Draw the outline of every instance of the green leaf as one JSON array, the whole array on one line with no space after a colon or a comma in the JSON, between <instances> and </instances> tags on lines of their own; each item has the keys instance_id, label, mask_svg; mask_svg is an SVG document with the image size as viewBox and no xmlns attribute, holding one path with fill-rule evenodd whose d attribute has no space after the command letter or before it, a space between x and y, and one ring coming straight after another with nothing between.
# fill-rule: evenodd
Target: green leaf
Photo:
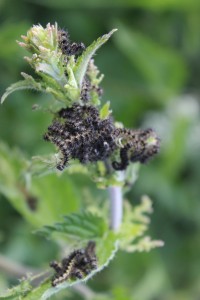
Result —
<instances>
[{"instance_id":1,"label":"green leaf","mask_svg":"<svg viewBox=\"0 0 200 300\"><path fill-rule=\"evenodd\" d=\"M99 38L95 41L88 47L86 49L83 53L77 60L74 70L74 75L78 84L79 87L81 88L84 77L86 73L89 62L92 57L95 53L111 36L117 29L113 29L113 30Z\"/></svg>"},{"instance_id":2,"label":"green leaf","mask_svg":"<svg viewBox=\"0 0 200 300\"><path fill-rule=\"evenodd\" d=\"M70 287L81 282L85 282L95 275L98 271L99 272L106 267L113 258L118 248L117 245L117 238L115 234L113 232L109 231L110 232L106 232L102 238L94 240L96 241L96 251L98 262L98 268L92 272L84 278L80 280L70 281L72 282L68 281L62 283L55 287L52 287L45 291L45 292L42 296L41 300L45 300L49 298L53 295L56 294L62 290Z\"/></svg>"},{"instance_id":3,"label":"green leaf","mask_svg":"<svg viewBox=\"0 0 200 300\"><path fill-rule=\"evenodd\" d=\"M72 280L62 283L55 287L52 287L45 292L42 299L47 299L61 290L69 287L80 282L86 281L90 278L95 274L105 268L113 257L117 249L117 235L108 229L108 225L104 217L101 217L94 213L88 212L83 212L79 213L76 213L65 216L63 221L55 224L52 226L46 226L38 231L44 234L48 237L57 237L62 233L62 239L65 239L65 243L69 238L75 240L77 245L83 246L83 241L94 240L96 244L96 253L98 261L98 268L92 272L87 276L84 279L72 281Z\"/></svg>"},{"instance_id":4,"label":"green leaf","mask_svg":"<svg viewBox=\"0 0 200 300\"><path fill-rule=\"evenodd\" d=\"M109 117L109 116L112 111L110 109L110 103L108 100L108 103L107 101L101 109L100 112L100 117L101 119L105 119Z\"/></svg>"},{"instance_id":5,"label":"green leaf","mask_svg":"<svg viewBox=\"0 0 200 300\"><path fill-rule=\"evenodd\" d=\"M24 73L21 74L25 77L25 80L22 80L17 82L13 84L7 88L5 93L2 95L1 100L1 105L9 95L14 92L19 90L30 89L36 90L39 91L43 91L43 89L40 83L34 80L33 77Z\"/></svg>"},{"instance_id":6,"label":"green leaf","mask_svg":"<svg viewBox=\"0 0 200 300\"><path fill-rule=\"evenodd\" d=\"M70 287L81 282L85 282L106 267L114 256L118 248L118 244L117 235L113 232L109 230L104 218L91 213L82 213L78 214L71 214L64 218L63 222L58 223L53 226L44 228L51 234L52 229L58 233L62 232L66 237L71 236L78 239L79 243L83 246L86 242L92 238L96 244L96 253L98 264L97 268L84 278L75 280L69 280L57 285L56 287L51 287L51 274L45 281L41 283L39 287L33 288L32 284L34 280L42 276L42 273L34 277L30 277L28 281L25 281L28 286L26 293L21 289L21 284L15 288L11 289L9 293L7 292L6 296L14 295L13 298L4 298L7 299L15 299L14 296L23 296L23 299L31 300L40 299L45 300L58 293L62 290ZM84 238L85 242L82 242Z\"/></svg>"},{"instance_id":7,"label":"green leaf","mask_svg":"<svg viewBox=\"0 0 200 300\"><path fill-rule=\"evenodd\" d=\"M38 231L48 237L51 237L56 235L57 233L62 234L63 237L67 239L68 238L72 238L77 240L78 241L81 239L89 240L90 239L94 239L102 237L104 233L108 230L108 226L104 219L95 214L93 214L89 212L82 212L78 213L74 213L64 217L64 220L51 226L46 226Z\"/></svg>"},{"instance_id":8,"label":"green leaf","mask_svg":"<svg viewBox=\"0 0 200 300\"><path fill-rule=\"evenodd\" d=\"M133 252L138 251L140 252L145 251L149 251L154 248L163 246L163 242L159 240L151 240L150 237L144 235L148 229L150 221L150 219L148 216L152 211L152 203L149 197L143 196L139 205L132 207L128 202L124 201L124 219L119 231L119 247L123 250L129 252Z\"/></svg>"},{"instance_id":9,"label":"green leaf","mask_svg":"<svg viewBox=\"0 0 200 300\"><path fill-rule=\"evenodd\" d=\"M62 230L66 236L74 233L74 229L77 225L76 237L83 238L82 233L85 228L84 238L88 240L93 236L96 244L96 252L98 263L98 267L88 275L84 278L80 280L72 280L66 281L54 287L51 286L51 278L49 277L36 288L33 288L32 283L34 280L42 276L42 273L34 277L30 277L28 281L24 281L23 285L22 287L22 283L16 287L15 287L0 297L0 299L16 299L16 297L23 297L23 299L30 300L40 299L44 300L49 298L55 294L59 293L61 291L81 282L85 282L106 267L114 256L118 248L117 235L109 230L108 229L104 219L90 213L83 213L79 214L72 214L66 217L63 222L59 226L55 225L53 230ZM81 231L81 225L83 231ZM25 285L26 289L24 288L22 289ZM65 227L68 225L69 228Z\"/></svg>"}]
</instances>

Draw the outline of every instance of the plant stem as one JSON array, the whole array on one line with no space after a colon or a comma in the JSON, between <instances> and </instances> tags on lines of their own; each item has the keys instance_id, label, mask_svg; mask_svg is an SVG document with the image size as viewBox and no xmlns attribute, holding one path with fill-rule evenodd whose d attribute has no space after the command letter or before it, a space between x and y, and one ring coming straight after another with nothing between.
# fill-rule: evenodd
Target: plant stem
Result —
<instances>
[{"instance_id":1,"label":"plant stem","mask_svg":"<svg viewBox=\"0 0 200 300\"><path fill-rule=\"evenodd\" d=\"M123 201L122 192L122 188L118 186L111 186L108 188L110 199L110 227L113 231L117 231L119 228L121 224L123 211Z\"/></svg>"}]
</instances>

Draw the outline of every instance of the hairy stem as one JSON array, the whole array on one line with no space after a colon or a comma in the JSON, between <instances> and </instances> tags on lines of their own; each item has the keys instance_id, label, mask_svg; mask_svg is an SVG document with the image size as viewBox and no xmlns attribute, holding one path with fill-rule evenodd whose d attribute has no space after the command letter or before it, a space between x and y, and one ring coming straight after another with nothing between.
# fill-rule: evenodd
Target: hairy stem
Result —
<instances>
[{"instance_id":1,"label":"hairy stem","mask_svg":"<svg viewBox=\"0 0 200 300\"><path fill-rule=\"evenodd\" d=\"M122 188L118 186L111 186L108 188L110 199L110 227L113 231L117 231L119 228L121 224L123 211L123 203Z\"/></svg>"}]
</instances>

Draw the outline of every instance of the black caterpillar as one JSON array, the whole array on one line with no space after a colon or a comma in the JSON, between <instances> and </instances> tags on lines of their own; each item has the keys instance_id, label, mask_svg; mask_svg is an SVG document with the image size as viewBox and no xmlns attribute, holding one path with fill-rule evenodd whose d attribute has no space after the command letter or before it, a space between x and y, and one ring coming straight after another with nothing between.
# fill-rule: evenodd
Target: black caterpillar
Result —
<instances>
[{"instance_id":1,"label":"black caterpillar","mask_svg":"<svg viewBox=\"0 0 200 300\"><path fill-rule=\"evenodd\" d=\"M74 55L75 59L76 60L83 52L86 48L84 44L82 42L78 43L74 42L72 43L70 40L69 34L67 31L63 30L59 29L61 30L58 30L58 46L61 50L63 55L64 55L64 63L67 64L70 56ZM80 99L84 102L85 102L89 101L90 97L90 92L95 91L100 98L102 94L103 89L99 87L91 84L91 82L87 75L86 74L82 84L81 91Z\"/></svg>"},{"instance_id":2,"label":"black caterpillar","mask_svg":"<svg viewBox=\"0 0 200 300\"><path fill-rule=\"evenodd\" d=\"M111 164L115 170L125 170L130 162L134 162L138 161L144 163L159 151L159 140L155 133L152 129L140 130L132 130L124 128L116 128L111 117L102 120L99 115L99 111L95 107L87 105L82 105L74 104L72 107L60 110L57 114L57 118L53 122L48 128L48 130L44 135L44 139L51 142L56 145L62 154L63 159L57 164L57 169L62 170L67 166L69 159L77 159L83 164L91 162L104 161L112 155L115 150L119 149L120 162L115 161ZM119 145L118 140L121 144ZM151 138L153 142L150 141Z\"/></svg>"},{"instance_id":3,"label":"black caterpillar","mask_svg":"<svg viewBox=\"0 0 200 300\"><path fill-rule=\"evenodd\" d=\"M58 33L58 44L61 50L64 55L69 56L73 55L78 56L85 50L85 46L82 42L78 43L73 42L72 44L70 40L69 34L67 31L63 30L59 30Z\"/></svg>"},{"instance_id":4,"label":"black caterpillar","mask_svg":"<svg viewBox=\"0 0 200 300\"><path fill-rule=\"evenodd\" d=\"M89 241L85 249L79 249L74 251L66 258L65 258L59 263L55 261L51 262L50 265L55 271L56 272L53 277L52 280L52 286L54 287L63 282L69 279L81 279L85 277L87 275L91 273L91 271L97 268L97 258L95 252L95 248L96 246L94 241Z\"/></svg>"},{"instance_id":5,"label":"black caterpillar","mask_svg":"<svg viewBox=\"0 0 200 300\"><path fill-rule=\"evenodd\" d=\"M116 136L123 137L122 140L124 139L125 142L123 147L120 150L120 157L121 161L119 162L113 161L112 165L115 170L125 170L129 164L129 162L135 162L139 161L141 163L145 163L153 156L158 153L160 146L160 141L156 134L152 129L140 130L132 130L124 128L122 129L117 129L115 132Z\"/></svg>"},{"instance_id":6,"label":"black caterpillar","mask_svg":"<svg viewBox=\"0 0 200 300\"><path fill-rule=\"evenodd\" d=\"M58 147L63 156L62 161L57 166L58 170L63 170L70 158L77 159L82 163L95 162L99 160L104 160L109 157L116 147L114 137L112 134L115 128L112 119L108 118L103 120L100 119L98 110L92 106L82 106L75 104L71 108L63 109L58 112L58 119L54 121L52 125L48 127L48 132L44 135L44 139L52 142Z\"/></svg>"}]
</instances>

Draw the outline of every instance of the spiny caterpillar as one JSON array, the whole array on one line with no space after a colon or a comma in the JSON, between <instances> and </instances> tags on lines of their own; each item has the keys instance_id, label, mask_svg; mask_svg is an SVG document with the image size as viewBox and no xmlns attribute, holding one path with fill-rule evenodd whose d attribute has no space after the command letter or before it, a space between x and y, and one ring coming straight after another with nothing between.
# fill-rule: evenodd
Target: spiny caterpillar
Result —
<instances>
[{"instance_id":1,"label":"spiny caterpillar","mask_svg":"<svg viewBox=\"0 0 200 300\"><path fill-rule=\"evenodd\" d=\"M120 152L120 157L121 161L119 162L115 161L111 164L115 170L125 170L129 164L129 162L135 162L139 161L140 163L144 163L146 162L159 151L159 139L156 135L156 134L153 130L149 128L145 130L132 130L124 128L122 129L116 129L115 134L121 138L124 143L123 147L121 147Z\"/></svg>"},{"instance_id":2,"label":"spiny caterpillar","mask_svg":"<svg viewBox=\"0 0 200 300\"><path fill-rule=\"evenodd\" d=\"M96 245L94 241L89 241L85 249L81 249L75 250L66 258L65 258L59 263L55 261L51 262L50 265L55 271L56 272L53 277L52 280L52 286L54 287L63 282L69 279L81 279L85 277L87 275L91 273L91 271L97 268L97 258L95 253L95 249Z\"/></svg>"},{"instance_id":3,"label":"spiny caterpillar","mask_svg":"<svg viewBox=\"0 0 200 300\"><path fill-rule=\"evenodd\" d=\"M63 30L59 30L58 33L58 44L61 50L64 55L69 56L73 55L78 56L85 50L85 46L82 42L80 43L74 43L76 42L71 43L70 41L69 34L67 31Z\"/></svg>"},{"instance_id":4,"label":"spiny caterpillar","mask_svg":"<svg viewBox=\"0 0 200 300\"><path fill-rule=\"evenodd\" d=\"M104 161L112 156L113 152L118 150L121 162L113 161L111 166L116 170L125 170L130 162L134 162L138 161L144 163L159 151L159 139L152 129L142 130L132 130L124 128L116 128L114 124L113 120L110 116L105 119L101 119L97 108L90 105L85 105L73 104L72 107L64 108L57 113L57 117L49 127L47 132L44 135L44 139L51 142L56 145L62 154L62 159L57 165L57 169L62 170L67 166L69 159L77 159L82 163L87 163L91 162Z\"/></svg>"},{"instance_id":5,"label":"spiny caterpillar","mask_svg":"<svg viewBox=\"0 0 200 300\"><path fill-rule=\"evenodd\" d=\"M103 120L100 118L98 110L92 106L81 106L75 103L71 108L63 109L58 112L58 119L54 121L52 125L48 126L48 132L44 135L44 139L52 142L58 147L63 156L63 160L57 165L58 170L63 170L70 158L77 159L82 163L95 162L99 160L104 160L109 157L116 147L115 140L111 133L113 132L114 126L111 117Z\"/></svg>"}]
</instances>

